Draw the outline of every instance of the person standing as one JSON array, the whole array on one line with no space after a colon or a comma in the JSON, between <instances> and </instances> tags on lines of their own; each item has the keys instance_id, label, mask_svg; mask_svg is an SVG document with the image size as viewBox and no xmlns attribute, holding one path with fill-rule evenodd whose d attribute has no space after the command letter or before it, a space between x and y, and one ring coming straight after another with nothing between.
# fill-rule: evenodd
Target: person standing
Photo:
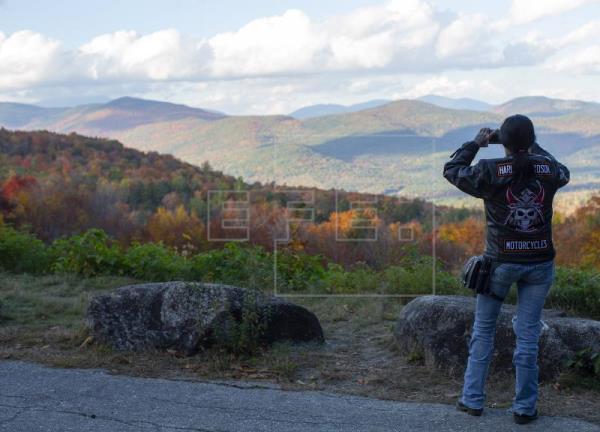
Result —
<instances>
[{"instance_id":1,"label":"person standing","mask_svg":"<svg viewBox=\"0 0 600 432\"><path fill-rule=\"evenodd\" d=\"M477 416L482 414L485 398L484 388L493 351L496 324L502 303L513 283L517 284L518 306L512 325L516 335L516 347L513 357L513 364L516 372L515 391L512 407L514 421L519 424L529 423L537 418L538 376L537 358L542 324L540 318L545 299L554 279L555 269L554 261L555 253L552 237L553 198L558 189L566 185L570 178L570 171L537 143L533 123L527 116L516 114L505 119L499 130L481 129L474 140L464 143L444 166L443 177L462 191L484 201L486 224L485 255L493 261L490 283L490 295L478 294L462 394L457 403L457 409ZM471 165L480 148L489 146L490 140L502 142L507 157L481 160Z\"/></svg>"}]
</instances>

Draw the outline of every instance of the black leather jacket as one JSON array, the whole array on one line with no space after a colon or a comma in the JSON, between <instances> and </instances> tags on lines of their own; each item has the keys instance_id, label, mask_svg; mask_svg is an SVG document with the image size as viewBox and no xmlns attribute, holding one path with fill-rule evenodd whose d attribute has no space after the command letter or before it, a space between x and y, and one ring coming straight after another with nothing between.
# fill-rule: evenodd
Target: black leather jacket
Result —
<instances>
[{"instance_id":1,"label":"black leather jacket","mask_svg":"<svg viewBox=\"0 0 600 432\"><path fill-rule=\"evenodd\" d=\"M496 261L525 263L546 261L554 258L555 252L552 240L552 205L554 196L557 190L569 182L571 172L549 153L541 148L537 143L533 145L527 156L534 164L535 176L519 184L511 184L512 176L512 156L494 159L482 159L475 165L470 166L480 147L475 142L471 141L462 145L451 157L444 167L444 177L461 190L473 196L484 200L486 219L486 237L485 254Z\"/></svg>"}]
</instances>

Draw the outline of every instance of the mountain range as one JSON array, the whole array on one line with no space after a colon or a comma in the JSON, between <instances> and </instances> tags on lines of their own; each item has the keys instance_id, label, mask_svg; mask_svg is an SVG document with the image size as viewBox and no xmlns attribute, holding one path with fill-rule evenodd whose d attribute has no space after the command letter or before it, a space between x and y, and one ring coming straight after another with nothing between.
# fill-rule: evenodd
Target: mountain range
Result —
<instances>
[{"instance_id":1,"label":"mountain range","mask_svg":"<svg viewBox=\"0 0 600 432\"><path fill-rule=\"evenodd\" d=\"M304 119L328 115L339 114L360 111L365 109L374 108L391 102L391 100L383 99L379 99L351 105L347 106L338 104L319 104L303 107L289 114L289 116L298 119Z\"/></svg>"},{"instance_id":2,"label":"mountain range","mask_svg":"<svg viewBox=\"0 0 600 432\"><path fill-rule=\"evenodd\" d=\"M289 114L290 116L297 119L304 119L328 115L346 113L359 111L384 105L393 101L388 99L378 99L347 106L338 104L320 104L303 107ZM469 98L454 98L435 95L426 95L416 99L444 108L483 111L489 110L494 106L485 102Z\"/></svg>"},{"instance_id":3,"label":"mountain range","mask_svg":"<svg viewBox=\"0 0 600 432\"><path fill-rule=\"evenodd\" d=\"M533 97L517 98L497 106L471 99L454 99L430 95L417 100L377 100L351 106L335 105L318 105L306 107L287 115L263 115L235 116L183 105L125 97L105 103L65 108L44 108L32 105L0 103L0 125L10 129L36 130L41 129L64 133L75 132L88 135L114 138L133 148L171 154L190 163L199 164L208 159L214 168L250 181L275 182L292 186L310 186L402 195L449 201L456 201L462 195L447 184L440 174L442 166L451 151L474 136L481 127L498 127L505 116L515 113L527 114L534 120L539 143L572 168L573 180L566 191L577 200L600 188L600 103ZM479 153L485 158L502 155L501 146L491 146Z\"/></svg>"}]
</instances>

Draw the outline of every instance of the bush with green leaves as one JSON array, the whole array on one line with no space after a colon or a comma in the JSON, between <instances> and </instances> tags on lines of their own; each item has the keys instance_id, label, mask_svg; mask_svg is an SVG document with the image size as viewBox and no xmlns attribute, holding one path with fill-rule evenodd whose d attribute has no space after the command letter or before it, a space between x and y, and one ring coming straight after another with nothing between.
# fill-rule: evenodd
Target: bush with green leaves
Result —
<instances>
[{"instance_id":1,"label":"bush with green leaves","mask_svg":"<svg viewBox=\"0 0 600 432\"><path fill-rule=\"evenodd\" d=\"M380 271L376 271L362 262L345 271L339 264L329 263L325 277L326 292L337 294L357 294L364 293L402 295L433 294L433 276L435 272L436 294L450 294L471 295L470 291L462 288L457 277L444 270L438 261L436 267L432 266L434 262L432 257L411 255L406 257L396 265L388 267Z\"/></svg>"},{"instance_id":2,"label":"bush with green leaves","mask_svg":"<svg viewBox=\"0 0 600 432\"><path fill-rule=\"evenodd\" d=\"M263 290L270 289L273 284L273 263L272 258L261 246L242 245L238 242L225 243L224 248L195 255L191 259L191 279L206 282L217 282L226 284L237 285L249 288Z\"/></svg>"},{"instance_id":3,"label":"bush with green leaves","mask_svg":"<svg viewBox=\"0 0 600 432\"><path fill-rule=\"evenodd\" d=\"M264 336L267 327L268 317L268 310L259 306L258 297L255 291L251 290L247 290L244 295L241 311L238 316L230 311L222 316L219 324L215 329L214 337L219 346L229 352L237 356L248 357L255 355L265 343Z\"/></svg>"},{"instance_id":4,"label":"bush with green leaves","mask_svg":"<svg viewBox=\"0 0 600 432\"><path fill-rule=\"evenodd\" d=\"M596 271L574 269L562 267L557 267L554 284L549 293L547 298L545 307L562 309L566 311L590 317L596 319L600 319L600 272Z\"/></svg>"},{"instance_id":5,"label":"bush with green leaves","mask_svg":"<svg viewBox=\"0 0 600 432\"><path fill-rule=\"evenodd\" d=\"M187 259L168 247L161 243L135 243L127 249L124 256L124 264L126 274L140 280L153 281L188 280L192 279L191 263Z\"/></svg>"},{"instance_id":6,"label":"bush with green leaves","mask_svg":"<svg viewBox=\"0 0 600 432\"><path fill-rule=\"evenodd\" d=\"M372 293L376 293L384 289L381 277L376 271L372 269L364 263L359 263L353 266L350 270L346 270L340 265L336 263L328 263L327 270L324 280L325 291L330 294L349 294Z\"/></svg>"},{"instance_id":7,"label":"bush with green leaves","mask_svg":"<svg viewBox=\"0 0 600 432\"><path fill-rule=\"evenodd\" d=\"M277 275L277 292L322 292L325 286L326 270L324 264L325 258L321 255L311 255L301 252L294 252L283 250L274 254L274 259L276 263Z\"/></svg>"},{"instance_id":8,"label":"bush with green leaves","mask_svg":"<svg viewBox=\"0 0 600 432\"><path fill-rule=\"evenodd\" d=\"M574 371L578 375L586 378L590 378L594 380L596 384L600 384L600 352L593 351L590 347L577 352L573 358L567 362L567 367Z\"/></svg>"},{"instance_id":9,"label":"bush with green leaves","mask_svg":"<svg viewBox=\"0 0 600 432\"><path fill-rule=\"evenodd\" d=\"M50 249L54 257L53 270L58 273L72 273L88 277L102 275L125 275L124 258L122 248L101 229L91 229L82 234L55 240Z\"/></svg>"},{"instance_id":10,"label":"bush with green leaves","mask_svg":"<svg viewBox=\"0 0 600 432\"><path fill-rule=\"evenodd\" d=\"M102 275L123 275L146 281L190 280L221 283L268 291L274 287L274 267L276 263L277 291L282 293L357 294L363 293L413 295L432 293L434 266L436 294L472 295L471 291L464 289L458 279L430 256L421 255L414 249L395 265L377 271L363 262L346 269L335 263L326 263L322 256L282 250L275 255L258 246L236 242L226 243L222 248L186 257L161 243L135 243L124 250L101 229L91 229L82 234L56 240L49 248L32 235L0 223L0 270L16 273L69 273L87 277ZM576 315L600 319L600 275L599 271L557 267L555 282L547 297L546 307L560 309ZM512 289L507 298L508 303L516 303L516 290Z\"/></svg>"},{"instance_id":11,"label":"bush with green leaves","mask_svg":"<svg viewBox=\"0 0 600 432\"><path fill-rule=\"evenodd\" d=\"M571 268L557 266L555 279L546 299L544 308L560 309L574 315L588 317L594 319L600 319L600 272L592 270L586 270ZM513 304L517 302L517 290L514 285L506 298L506 302Z\"/></svg>"},{"instance_id":12,"label":"bush with green leaves","mask_svg":"<svg viewBox=\"0 0 600 432\"><path fill-rule=\"evenodd\" d=\"M458 278L445 270L439 261L434 261L433 257L427 256L409 255L400 261L399 265L389 267L382 272L387 288L387 293L405 295L432 294L434 291L434 279L435 281L435 293L439 294L458 295L456 294L467 295L473 294L468 290L462 288Z\"/></svg>"},{"instance_id":13,"label":"bush with green leaves","mask_svg":"<svg viewBox=\"0 0 600 432\"><path fill-rule=\"evenodd\" d=\"M29 233L17 230L8 225L1 224L0 227L0 270L8 271L16 273L26 273L39 274L49 272L52 259L50 254L44 243Z\"/></svg>"}]
</instances>

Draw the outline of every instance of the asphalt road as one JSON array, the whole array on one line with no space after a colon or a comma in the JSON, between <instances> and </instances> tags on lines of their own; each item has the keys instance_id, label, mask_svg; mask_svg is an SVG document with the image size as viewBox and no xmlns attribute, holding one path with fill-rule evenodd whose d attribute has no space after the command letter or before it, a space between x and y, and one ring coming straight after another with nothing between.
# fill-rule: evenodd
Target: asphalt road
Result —
<instances>
[{"instance_id":1,"label":"asphalt road","mask_svg":"<svg viewBox=\"0 0 600 432\"><path fill-rule=\"evenodd\" d=\"M476 418L457 411L450 405L405 403L310 391L296 392L279 390L276 386L255 385L242 382L211 383L113 376L98 370L53 369L34 364L7 361L0 363L0 431L21 432L49 431L66 432L108 431L113 432L153 431L157 432L194 431L273 431L278 432L377 431L542 431L546 432L587 431L600 431L600 427L580 420L555 417L543 417L528 426L515 425L510 414L504 410L487 410L482 417Z\"/></svg>"}]
</instances>

